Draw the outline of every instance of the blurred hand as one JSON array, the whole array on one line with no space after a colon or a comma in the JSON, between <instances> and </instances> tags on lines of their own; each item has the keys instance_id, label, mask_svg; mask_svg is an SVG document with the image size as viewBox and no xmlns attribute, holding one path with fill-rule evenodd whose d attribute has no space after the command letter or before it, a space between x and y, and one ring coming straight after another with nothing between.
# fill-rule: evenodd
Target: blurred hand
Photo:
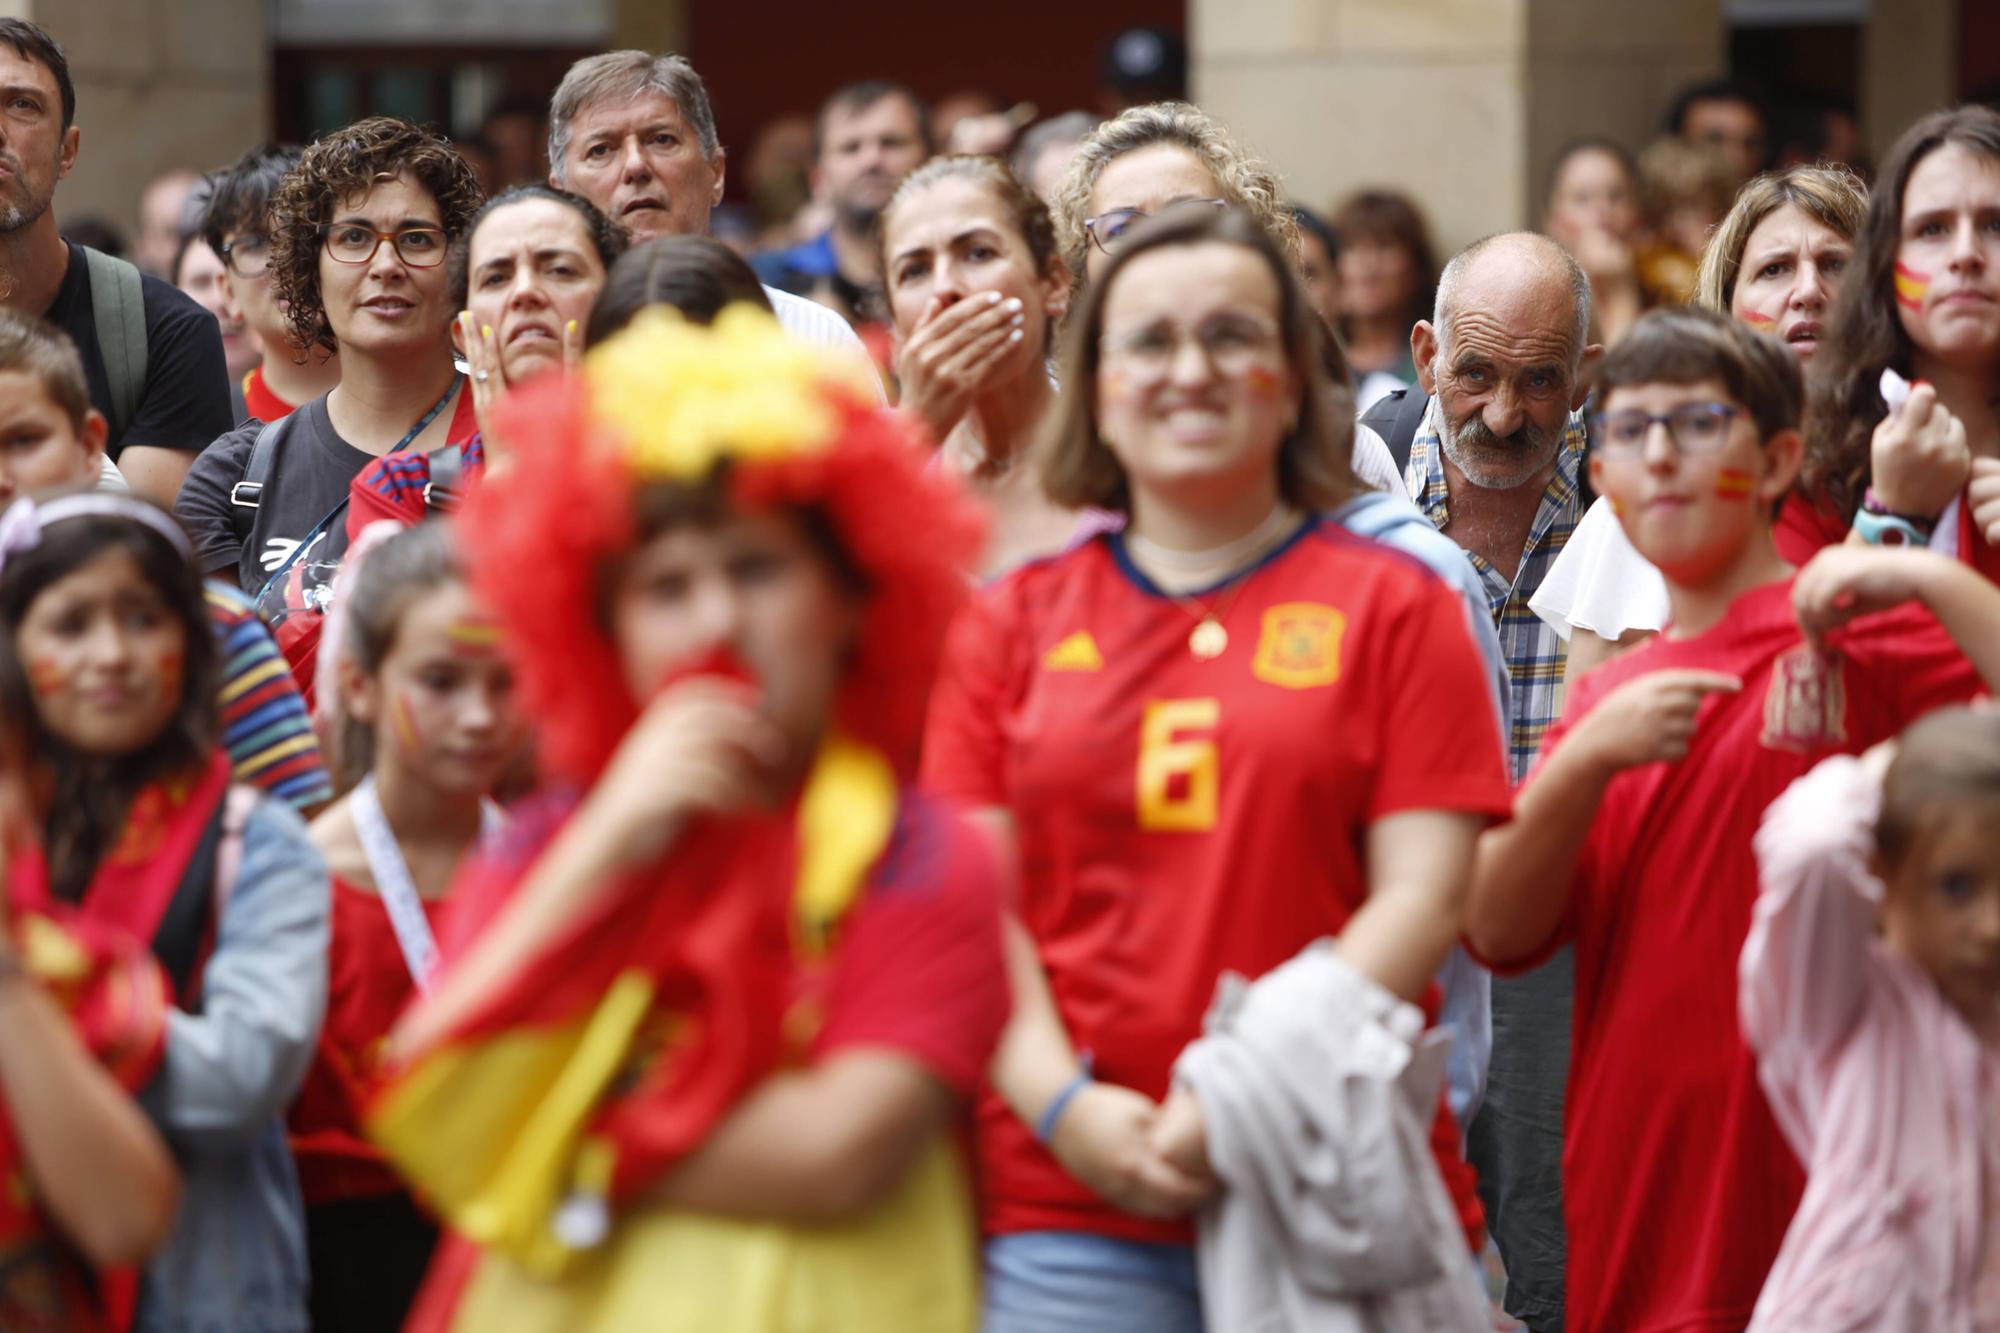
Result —
<instances>
[{"instance_id":1,"label":"blurred hand","mask_svg":"<svg viewBox=\"0 0 2000 1333\"><path fill-rule=\"evenodd\" d=\"M1586 715L1569 744L1586 746L1586 753L1607 775L1648 763L1685 758L1694 735L1698 710L1708 695L1741 690L1741 679L1720 673L1689 669L1659 671L1642 675L1615 689Z\"/></svg>"},{"instance_id":2,"label":"blurred hand","mask_svg":"<svg viewBox=\"0 0 2000 1333\"><path fill-rule=\"evenodd\" d=\"M1023 102L1001 112L961 118L954 123L943 151L950 154L964 154L988 156L1004 156L1010 149L1018 132L1034 121L1038 113L1035 104Z\"/></svg>"},{"instance_id":3,"label":"blurred hand","mask_svg":"<svg viewBox=\"0 0 2000 1333\"><path fill-rule=\"evenodd\" d=\"M1982 457L1971 460L1970 479L1966 489L1966 500L1971 509L1971 517L1976 529L1990 545L2000 545L2000 459Z\"/></svg>"},{"instance_id":4,"label":"blurred hand","mask_svg":"<svg viewBox=\"0 0 2000 1333\"><path fill-rule=\"evenodd\" d=\"M1972 463L1963 423L1937 400L1936 388L1921 381L1914 386L1908 400L1878 423L1871 440L1871 487L1878 501L1891 513L1935 519L1966 484Z\"/></svg>"},{"instance_id":5,"label":"blurred hand","mask_svg":"<svg viewBox=\"0 0 2000 1333\"><path fill-rule=\"evenodd\" d=\"M1801 628L1810 640L1820 643L1829 632L1853 618L1887 609L1921 596L1925 578L1941 563L1950 564L1947 558L1922 550L1842 544L1821 549L1799 572L1793 583L1793 602Z\"/></svg>"},{"instance_id":6,"label":"blurred hand","mask_svg":"<svg viewBox=\"0 0 2000 1333\"><path fill-rule=\"evenodd\" d=\"M1059 1118L1049 1147L1068 1172L1116 1207L1142 1217L1169 1218L1182 1215L1201 1203L1213 1191L1213 1185L1194 1178L1159 1157L1148 1141L1160 1114L1158 1105L1140 1093L1113 1084L1091 1082L1076 1093Z\"/></svg>"},{"instance_id":7,"label":"blurred hand","mask_svg":"<svg viewBox=\"0 0 2000 1333\"><path fill-rule=\"evenodd\" d=\"M1205 1117L1199 1102L1187 1089L1176 1086L1163 1104L1150 1137L1150 1146L1159 1157L1191 1179L1219 1188L1221 1183L1215 1176L1207 1152Z\"/></svg>"}]
</instances>

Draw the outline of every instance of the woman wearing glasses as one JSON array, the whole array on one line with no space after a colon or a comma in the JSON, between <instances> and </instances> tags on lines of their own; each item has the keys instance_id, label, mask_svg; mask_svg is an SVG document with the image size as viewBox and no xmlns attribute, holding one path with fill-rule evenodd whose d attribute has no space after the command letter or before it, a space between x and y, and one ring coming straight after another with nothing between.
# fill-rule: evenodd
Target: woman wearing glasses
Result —
<instances>
[{"instance_id":1,"label":"woman wearing glasses","mask_svg":"<svg viewBox=\"0 0 2000 1333\"><path fill-rule=\"evenodd\" d=\"M1202 1111L1169 1090L1170 1074L1226 971L1259 978L1322 937L1338 935L1344 963L1404 1001L1425 996L1453 941L1476 832L1509 806L1496 717L1463 607L1430 571L1325 517L1360 489L1348 466L1352 399L1326 379L1315 319L1288 256L1262 221L1233 210L1179 209L1121 237L1065 334L1062 398L1040 456L1045 488L1057 505L1122 510L1127 525L991 584L955 629L933 697L923 767L931 788L982 809L1015 845L1020 876L1009 949L1016 1007L978 1110L988 1333L1200 1329L1202 1316L1188 1214L1215 1186L1206 1169ZM1454 1257L1471 1279L1462 1235Z\"/></svg>"},{"instance_id":2,"label":"woman wearing glasses","mask_svg":"<svg viewBox=\"0 0 2000 1333\"><path fill-rule=\"evenodd\" d=\"M202 218L200 237L225 267L221 280L229 305L240 315L246 332L259 347L262 359L239 378L240 392L248 416L268 423L286 416L299 405L320 397L340 381L339 357L323 348L303 349L297 343L275 292L270 267L270 204L284 178L300 160L301 150L291 145L265 145L252 150L213 177L213 191Z\"/></svg>"},{"instance_id":3,"label":"woman wearing glasses","mask_svg":"<svg viewBox=\"0 0 2000 1333\"><path fill-rule=\"evenodd\" d=\"M272 621L305 689L317 611L325 606L325 586L346 545L344 518L351 481L373 458L400 450L427 452L462 443L477 429L473 404L454 368L449 329L455 313L444 263L450 244L467 226L482 201L473 172L443 137L398 120L371 117L329 135L308 148L271 200L269 278L294 342L311 356L338 349L342 365L339 384L272 426L260 453L261 427L253 422L221 438L197 460L175 504L206 574L237 581Z\"/></svg>"}]
</instances>

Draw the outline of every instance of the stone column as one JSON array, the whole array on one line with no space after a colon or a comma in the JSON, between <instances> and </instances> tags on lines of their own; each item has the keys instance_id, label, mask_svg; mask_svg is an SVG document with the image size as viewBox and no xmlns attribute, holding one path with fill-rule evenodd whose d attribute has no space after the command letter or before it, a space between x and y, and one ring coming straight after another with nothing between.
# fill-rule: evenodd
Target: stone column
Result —
<instances>
[{"instance_id":1,"label":"stone column","mask_svg":"<svg viewBox=\"0 0 2000 1333\"><path fill-rule=\"evenodd\" d=\"M1957 102L1959 19L1955 0L1895 0L1893 4L1875 4L1863 32L1860 106L1863 119L1863 138L1878 163L1910 123L1930 112Z\"/></svg>"},{"instance_id":2,"label":"stone column","mask_svg":"<svg viewBox=\"0 0 2000 1333\"><path fill-rule=\"evenodd\" d=\"M1535 224L1549 161L1565 141L1582 134L1605 134L1635 149L1652 137L1671 90L1691 79L1719 71L1725 59L1721 0L1191 0L1191 59L1195 97L1283 172L1294 199L1322 209L1354 189L1387 183L1408 192L1425 208L1444 254L1488 232Z\"/></svg>"},{"instance_id":3,"label":"stone column","mask_svg":"<svg viewBox=\"0 0 2000 1333\"><path fill-rule=\"evenodd\" d=\"M208 170L231 161L269 135L270 40L265 0L176 0L172 3L134 3L130 0L6 0L5 12L43 24L64 48L76 88L81 144L77 164L56 193L55 210L59 221L91 214L102 216L133 237L139 196L148 180L174 167Z\"/></svg>"}]
</instances>

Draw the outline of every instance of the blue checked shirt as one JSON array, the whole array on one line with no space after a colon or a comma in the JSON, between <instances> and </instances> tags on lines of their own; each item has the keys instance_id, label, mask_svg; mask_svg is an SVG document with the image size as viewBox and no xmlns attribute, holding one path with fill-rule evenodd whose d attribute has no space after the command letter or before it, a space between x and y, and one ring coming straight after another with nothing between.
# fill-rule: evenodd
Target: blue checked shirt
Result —
<instances>
[{"instance_id":1,"label":"blue checked shirt","mask_svg":"<svg viewBox=\"0 0 2000 1333\"><path fill-rule=\"evenodd\" d=\"M1547 731L1561 713L1565 643L1529 606L1529 602L1581 518L1579 475L1588 443L1582 414L1574 411L1569 418L1554 473L1543 494L1516 574L1511 584L1477 553L1466 553L1482 579L1511 678L1510 757L1515 782L1525 778ZM1413 442L1404 478L1411 498L1435 527L1444 530L1450 514L1440 437L1438 400L1433 397Z\"/></svg>"}]
</instances>

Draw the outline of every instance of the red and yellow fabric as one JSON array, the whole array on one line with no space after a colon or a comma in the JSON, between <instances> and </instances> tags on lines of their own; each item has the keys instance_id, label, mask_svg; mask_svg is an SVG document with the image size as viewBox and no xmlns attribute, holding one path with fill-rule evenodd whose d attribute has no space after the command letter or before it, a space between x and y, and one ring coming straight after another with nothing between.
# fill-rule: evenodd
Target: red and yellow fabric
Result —
<instances>
[{"instance_id":1,"label":"red and yellow fabric","mask_svg":"<svg viewBox=\"0 0 2000 1333\"><path fill-rule=\"evenodd\" d=\"M11 930L24 967L68 1014L81 1041L123 1087L136 1093L156 1072L164 1050L168 993L161 969L142 945L60 906L17 907ZM21 1151L4 1111L0 1108L0 1329L84 1333L124 1326L135 1285L129 1273L101 1273L92 1278L40 1211Z\"/></svg>"}]
</instances>

